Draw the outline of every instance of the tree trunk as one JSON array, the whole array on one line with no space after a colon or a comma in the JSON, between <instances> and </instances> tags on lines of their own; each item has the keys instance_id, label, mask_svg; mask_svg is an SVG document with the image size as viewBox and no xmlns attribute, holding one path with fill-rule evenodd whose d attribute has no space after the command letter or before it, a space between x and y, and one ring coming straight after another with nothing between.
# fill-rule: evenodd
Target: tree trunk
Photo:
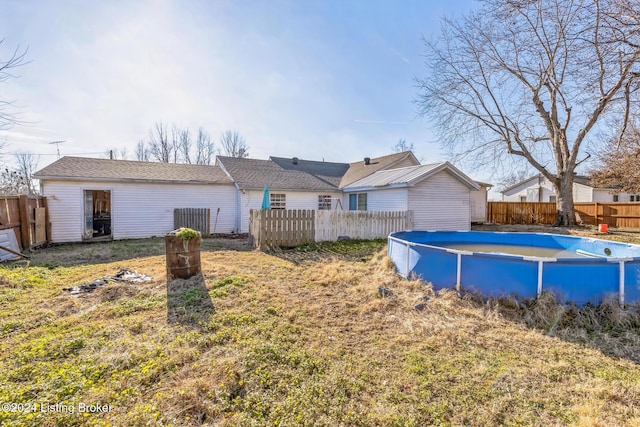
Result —
<instances>
[{"instance_id":1,"label":"tree trunk","mask_svg":"<svg viewBox=\"0 0 640 427\"><path fill-rule=\"evenodd\" d=\"M556 182L554 185L557 197L556 204L557 207L555 223L552 225L557 227L562 226L571 226L575 225L575 216L573 194L573 180L568 178L573 174L563 174Z\"/></svg>"}]
</instances>

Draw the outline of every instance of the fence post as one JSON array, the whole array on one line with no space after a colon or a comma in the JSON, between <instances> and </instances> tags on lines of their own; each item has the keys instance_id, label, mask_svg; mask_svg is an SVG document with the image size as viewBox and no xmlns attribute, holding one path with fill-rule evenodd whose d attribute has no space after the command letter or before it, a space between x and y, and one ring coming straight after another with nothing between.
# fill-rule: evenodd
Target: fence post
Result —
<instances>
[{"instance_id":1,"label":"fence post","mask_svg":"<svg viewBox=\"0 0 640 427\"><path fill-rule=\"evenodd\" d=\"M21 239L22 249L28 249L31 245L31 225L29 216L28 201L28 197L25 195L21 195L19 198L19 213L20 221Z\"/></svg>"}]
</instances>

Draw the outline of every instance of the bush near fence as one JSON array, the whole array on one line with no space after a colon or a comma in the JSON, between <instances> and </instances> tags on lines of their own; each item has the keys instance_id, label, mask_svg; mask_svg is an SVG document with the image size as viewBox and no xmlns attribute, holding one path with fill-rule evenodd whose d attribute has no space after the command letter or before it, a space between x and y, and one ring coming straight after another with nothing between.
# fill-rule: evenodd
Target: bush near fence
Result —
<instances>
[{"instance_id":1,"label":"bush near fence","mask_svg":"<svg viewBox=\"0 0 640 427\"><path fill-rule=\"evenodd\" d=\"M266 210L252 209L250 213L249 236L249 243L254 247L262 249L272 247L293 247L312 242L335 241L342 236L357 239L370 239L387 237L393 231L413 229L413 215L411 211L395 211L391 212L369 211L294 210L284 210L272 209Z\"/></svg>"},{"instance_id":2,"label":"bush near fence","mask_svg":"<svg viewBox=\"0 0 640 427\"><path fill-rule=\"evenodd\" d=\"M640 202L614 202L608 203L588 202L575 203L576 218L578 223L588 225L606 224L610 227L640 229ZM556 218L556 203L550 202L488 202L487 209L487 222L499 224L545 224L550 225L554 223Z\"/></svg>"}]
</instances>

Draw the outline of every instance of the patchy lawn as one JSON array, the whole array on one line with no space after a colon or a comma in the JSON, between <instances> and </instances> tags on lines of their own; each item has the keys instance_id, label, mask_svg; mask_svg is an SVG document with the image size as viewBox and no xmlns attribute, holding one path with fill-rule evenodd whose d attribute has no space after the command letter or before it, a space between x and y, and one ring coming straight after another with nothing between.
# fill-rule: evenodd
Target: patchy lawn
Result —
<instances>
[{"instance_id":1,"label":"patchy lawn","mask_svg":"<svg viewBox=\"0 0 640 427\"><path fill-rule=\"evenodd\" d=\"M239 426L290 425L398 426L455 425L639 425L640 396L640 321L636 312L622 312L613 304L585 310L559 306L547 298L527 304L515 301L484 301L450 291L434 292L422 283L398 279L385 255L384 242L343 242L268 253L247 250L245 241L205 240L201 256L203 277L166 283L162 238L86 245L67 245L36 251L32 263L0 266L0 402L17 404L0 408L0 425L110 425ZM147 283L106 285L82 296L70 296L63 289L115 274L122 267L154 277Z\"/></svg>"}]
</instances>

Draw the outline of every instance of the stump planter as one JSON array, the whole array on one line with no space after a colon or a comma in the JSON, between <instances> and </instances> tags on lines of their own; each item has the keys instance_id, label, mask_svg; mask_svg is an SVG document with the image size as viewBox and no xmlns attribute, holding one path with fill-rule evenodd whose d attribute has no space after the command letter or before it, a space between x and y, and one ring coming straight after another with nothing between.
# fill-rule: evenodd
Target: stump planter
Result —
<instances>
[{"instance_id":1,"label":"stump planter","mask_svg":"<svg viewBox=\"0 0 640 427\"><path fill-rule=\"evenodd\" d=\"M183 279L187 279L201 272L200 255L201 234L193 230L181 228L173 231L165 235L167 282L177 278Z\"/></svg>"}]
</instances>

